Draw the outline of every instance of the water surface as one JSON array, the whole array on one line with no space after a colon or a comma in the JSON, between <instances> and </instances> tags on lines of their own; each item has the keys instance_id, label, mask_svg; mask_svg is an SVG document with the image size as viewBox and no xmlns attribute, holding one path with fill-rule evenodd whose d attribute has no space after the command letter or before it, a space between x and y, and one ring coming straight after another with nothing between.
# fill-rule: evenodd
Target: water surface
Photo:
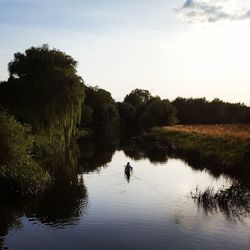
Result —
<instances>
[{"instance_id":1,"label":"water surface","mask_svg":"<svg viewBox=\"0 0 250 250\"><path fill-rule=\"evenodd\" d=\"M204 190L209 186L214 188L229 187L232 181L224 176L214 177L204 170L200 171L194 169L179 159L169 159L165 162L156 164L151 162L146 158L135 161L125 155L123 151L116 151L109 163L92 171L78 175L78 179L74 182L56 186L44 196L18 205L5 203L0 205L2 223L0 224L2 239L2 246L11 249L155 249L250 249L250 220L248 214L236 219L229 216L220 210L214 211L205 210L192 199L190 192L197 189ZM124 175L123 166L129 161L134 169L129 181Z\"/></svg>"}]
</instances>

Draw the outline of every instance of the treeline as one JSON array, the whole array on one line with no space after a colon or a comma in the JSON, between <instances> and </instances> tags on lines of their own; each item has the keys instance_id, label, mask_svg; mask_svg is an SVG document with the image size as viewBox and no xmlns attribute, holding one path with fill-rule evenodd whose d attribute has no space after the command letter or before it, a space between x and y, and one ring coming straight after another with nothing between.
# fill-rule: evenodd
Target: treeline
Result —
<instances>
[{"instance_id":1,"label":"treeline","mask_svg":"<svg viewBox=\"0 0 250 250\"><path fill-rule=\"evenodd\" d=\"M109 91L96 87L86 86L83 80L77 73L77 62L70 56L56 49L50 49L46 44L39 47L31 47L23 53L14 53L14 59L8 65L9 77L7 81L0 82L0 186L4 183L5 188L9 186L14 190L18 190L22 193L35 193L45 187L49 182L53 181L53 176L57 168L51 169L51 166L61 166L69 159L73 162L76 154L69 152L69 148L82 138L91 137L95 139L102 145L106 145L109 140L111 149L118 145L117 139L120 135L137 134L156 126L173 125L177 123L217 123L250 122L249 107L242 104L234 104L226 103L217 99L209 103L205 98L195 99L176 98L172 103L167 99L162 99L157 96L153 96L148 90L136 89L127 94L122 102L116 102Z\"/></svg>"},{"instance_id":2,"label":"treeline","mask_svg":"<svg viewBox=\"0 0 250 250\"><path fill-rule=\"evenodd\" d=\"M122 131L134 131L141 132L149 129L155 126L174 125L176 122L176 112L175 108L171 105L170 101L167 99L162 100L159 96L152 96L148 90L136 89L130 92L130 94L126 95L123 102L118 102L117 107L119 112Z\"/></svg>"},{"instance_id":3,"label":"treeline","mask_svg":"<svg viewBox=\"0 0 250 250\"><path fill-rule=\"evenodd\" d=\"M177 119L180 124L219 124L242 123L250 123L250 107L247 106L241 103L231 103L225 102L217 98L210 102L205 99L207 98L187 98L177 97L171 104L176 108L177 112Z\"/></svg>"}]
</instances>

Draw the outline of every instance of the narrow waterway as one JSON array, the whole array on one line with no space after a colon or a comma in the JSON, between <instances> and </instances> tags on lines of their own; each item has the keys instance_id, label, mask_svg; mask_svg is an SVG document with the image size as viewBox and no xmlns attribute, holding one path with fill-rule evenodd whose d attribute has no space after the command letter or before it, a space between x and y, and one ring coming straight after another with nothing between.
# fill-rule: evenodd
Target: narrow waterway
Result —
<instances>
[{"instance_id":1,"label":"narrow waterway","mask_svg":"<svg viewBox=\"0 0 250 250\"><path fill-rule=\"evenodd\" d=\"M146 158L134 160L125 155L123 151L116 151L109 163L92 171L78 175L78 180L76 184L58 186L43 198L17 205L3 202L0 206L1 215L0 234L3 248L10 249L126 249L220 249L250 249L250 219L248 214L244 214L240 217L235 218L225 213L221 209L213 210L205 209L191 198L191 191L204 190L208 187L216 189L230 187L232 181L224 176L215 177L204 170L200 171L194 169L181 160L170 158L165 162L159 163L152 163ZM124 165L128 162L132 163L133 171L129 180L124 175Z\"/></svg>"}]
</instances>

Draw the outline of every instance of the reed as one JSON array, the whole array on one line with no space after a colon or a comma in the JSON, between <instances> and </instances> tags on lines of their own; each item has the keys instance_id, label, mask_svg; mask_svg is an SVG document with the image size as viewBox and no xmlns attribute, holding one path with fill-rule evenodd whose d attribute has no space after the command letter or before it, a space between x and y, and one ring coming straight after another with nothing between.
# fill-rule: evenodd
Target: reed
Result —
<instances>
[{"instance_id":1,"label":"reed","mask_svg":"<svg viewBox=\"0 0 250 250\"><path fill-rule=\"evenodd\" d=\"M232 187L226 188L222 188L216 191L213 188L209 187L202 191L197 187L195 192L191 192L191 197L194 199L198 206L203 208L207 212L213 213L214 212L221 211L227 218L232 220L241 219L242 217L246 217L250 215L250 192L248 188L236 183L231 186Z\"/></svg>"}]
</instances>

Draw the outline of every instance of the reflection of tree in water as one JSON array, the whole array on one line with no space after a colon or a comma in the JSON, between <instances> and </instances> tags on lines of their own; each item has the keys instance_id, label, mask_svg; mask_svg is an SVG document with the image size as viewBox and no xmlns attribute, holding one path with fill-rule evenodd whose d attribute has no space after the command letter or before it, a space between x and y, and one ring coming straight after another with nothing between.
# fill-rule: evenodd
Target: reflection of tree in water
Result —
<instances>
[{"instance_id":1,"label":"reflection of tree in water","mask_svg":"<svg viewBox=\"0 0 250 250\"><path fill-rule=\"evenodd\" d=\"M79 176L79 164L78 159L80 150L81 158L80 163L85 171L92 171L104 165L108 162L110 162L118 144L118 139L114 139L113 137L105 137L105 139L99 138L96 140L84 140L79 142L79 150L75 144L74 148L69 149L64 153L60 152L54 155L47 163L47 169L54 178L54 183L49 187L47 191L36 197L27 199L15 199L12 197L8 197L3 200L3 196L1 196L0 208L0 250L2 247L2 241L5 235L14 227L20 227L22 226L20 218L25 215L33 220L38 220L42 223L55 227L63 227L76 224L82 215L86 211L87 203L87 191L81 174ZM109 141L106 139L108 138L113 139Z\"/></svg>"},{"instance_id":2,"label":"reflection of tree in water","mask_svg":"<svg viewBox=\"0 0 250 250\"><path fill-rule=\"evenodd\" d=\"M89 139L84 139L79 141L80 153L81 157L80 160L80 164L82 168L82 172L89 172L97 170L101 167L106 166L107 163L111 162L112 158L113 155L117 148L119 140L119 138L114 138L110 141L102 138L102 137L93 140Z\"/></svg>"},{"instance_id":3,"label":"reflection of tree in water","mask_svg":"<svg viewBox=\"0 0 250 250\"><path fill-rule=\"evenodd\" d=\"M54 176L54 183L43 193L36 197L23 199L24 198L15 198L11 196L8 197L1 195L0 208L0 249L2 248L1 241L13 227L21 227L22 225L20 218L25 215L33 220L38 220L42 223L55 227L62 227L70 225L75 225L86 210L87 204L87 191L82 176L78 174L77 162L73 152L67 152L63 159L55 159L54 164L51 165L49 169L50 173Z\"/></svg>"},{"instance_id":4,"label":"reflection of tree in water","mask_svg":"<svg viewBox=\"0 0 250 250\"><path fill-rule=\"evenodd\" d=\"M53 162L50 163L49 169L50 173L54 178L54 184L45 192L31 201L25 212L28 217L34 217L39 220L43 223L48 224L54 226L61 226L69 224L75 224L79 219L79 218L85 210L87 203L87 191L82 177L80 178L78 177L79 169L78 164L78 160L77 145L72 145L75 146L66 150L65 154L59 154L57 158L55 158Z\"/></svg>"},{"instance_id":5,"label":"reflection of tree in water","mask_svg":"<svg viewBox=\"0 0 250 250\"><path fill-rule=\"evenodd\" d=\"M215 192L213 188L208 188L204 191L201 191L197 188L195 192L191 193L193 198L199 207L203 208L206 213L211 213L221 211L225 216L228 220L235 221L242 219L242 218L250 216L250 191L249 187L242 185L244 184L235 183L230 187L226 189L222 189Z\"/></svg>"},{"instance_id":6,"label":"reflection of tree in water","mask_svg":"<svg viewBox=\"0 0 250 250\"><path fill-rule=\"evenodd\" d=\"M160 145L158 145L146 146L136 142L132 139L128 139L130 140L123 140L120 144L120 148L124 151L125 155L136 161L139 160L144 159L148 159L152 163L166 163L168 159L168 155L166 151L166 148Z\"/></svg>"},{"instance_id":7,"label":"reflection of tree in water","mask_svg":"<svg viewBox=\"0 0 250 250\"><path fill-rule=\"evenodd\" d=\"M245 177L236 172L228 173L225 174L218 166L211 166L206 168L207 164L200 160L200 157L195 152L187 154L183 152L173 152L173 150L169 150L161 145L154 142L152 145L137 143L133 140L122 141L120 147L128 157L137 160L148 158L153 163L158 163L167 162L168 157L180 158L190 165L191 169L200 171L204 170L208 171L211 175L217 178L223 174L226 177L233 181L234 184L229 188L220 190L216 192L211 188L207 188L204 192L198 189L192 194L192 198L196 201L198 206L203 208L207 212L213 213L214 212L221 211L225 215L228 220L238 220L248 216L250 216L250 197L249 174L244 173Z\"/></svg>"},{"instance_id":8,"label":"reflection of tree in water","mask_svg":"<svg viewBox=\"0 0 250 250\"><path fill-rule=\"evenodd\" d=\"M79 154L78 150L78 146L75 142L71 147L67 147L64 152L64 150L60 150L47 160L45 164L43 163L48 171L49 171L50 175L54 177L55 179L62 178L62 177L66 179L76 178L77 174L79 170L78 162Z\"/></svg>"},{"instance_id":9,"label":"reflection of tree in water","mask_svg":"<svg viewBox=\"0 0 250 250\"><path fill-rule=\"evenodd\" d=\"M85 138L78 141L81 156L80 160L80 164L82 168L83 172L89 172L97 170L101 167L106 166L106 164L112 160L113 155L117 149L122 150L125 154L127 156L135 160L148 159L153 163L166 163L168 159L168 156L166 152L166 148L160 146L158 147L154 147L150 148L144 147L140 144L136 143L133 139L124 140L120 141L120 146L119 143L119 137L114 137L116 136L109 137L106 135L105 137L101 136L94 139Z\"/></svg>"},{"instance_id":10,"label":"reflection of tree in water","mask_svg":"<svg viewBox=\"0 0 250 250\"><path fill-rule=\"evenodd\" d=\"M38 220L42 223L55 227L62 227L76 224L82 215L86 211L87 203L87 191L84 185L83 179L79 177L79 180L69 182L65 180L57 180L53 186L40 196L30 199L26 199L25 201L11 197L1 200L0 209L0 249L2 249L1 240L12 229L22 227L20 219L24 215L34 220Z\"/></svg>"},{"instance_id":11,"label":"reflection of tree in water","mask_svg":"<svg viewBox=\"0 0 250 250\"><path fill-rule=\"evenodd\" d=\"M170 144L171 145L165 145L158 141L145 142L141 140L131 139L126 140L122 140L120 144L120 148L124 151L125 155L135 160L139 160L147 158L149 159L151 163L166 163L169 158L181 159L190 166L193 170L198 171L205 171L212 175L213 177L218 178L222 175L227 177L231 179L235 179L241 183L248 183L250 176L250 171L247 169L237 168L223 167L219 165L215 165L209 158L205 160L200 157L199 153L191 150L187 152L174 147Z\"/></svg>"},{"instance_id":12,"label":"reflection of tree in water","mask_svg":"<svg viewBox=\"0 0 250 250\"><path fill-rule=\"evenodd\" d=\"M18 200L13 197L10 201L9 197L4 194L0 194L1 199L0 206L0 249L3 249L3 244L4 236L7 235L8 231L14 228L20 228L22 225L19 218L23 215L23 208L24 202L21 202L18 198Z\"/></svg>"},{"instance_id":13,"label":"reflection of tree in water","mask_svg":"<svg viewBox=\"0 0 250 250\"><path fill-rule=\"evenodd\" d=\"M131 144L132 145L122 145L121 148L126 156L127 156L132 159L136 161L138 161L142 159L145 159L146 158L144 153L142 149L139 146Z\"/></svg>"},{"instance_id":14,"label":"reflection of tree in water","mask_svg":"<svg viewBox=\"0 0 250 250\"><path fill-rule=\"evenodd\" d=\"M30 203L25 212L27 217L34 217L42 222L42 223L50 225L54 227L56 226L61 227L76 224L80 218L81 214L85 212L87 204L87 191L84 185L83 179L79 178L71 181L63 179L59 180L56 180L55 184L45 193Z\"/></svg>"}]
</instances>

